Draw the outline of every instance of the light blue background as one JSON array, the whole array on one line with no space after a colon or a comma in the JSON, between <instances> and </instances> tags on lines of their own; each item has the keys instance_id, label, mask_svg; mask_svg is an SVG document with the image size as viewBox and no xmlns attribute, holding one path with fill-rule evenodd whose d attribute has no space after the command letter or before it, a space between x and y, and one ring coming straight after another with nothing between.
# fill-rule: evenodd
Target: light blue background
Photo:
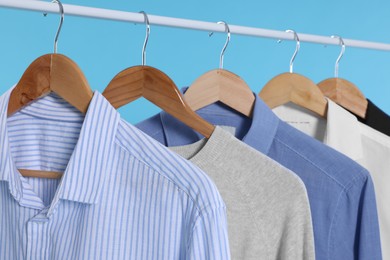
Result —
<instances>
[{"instance_id":1,"label":"light blue background","mask_svg":"<svg viewBox=\"0 0 390 260\"><path fill-rule=\"evenodd\" d=\"M297 32L324 35L338 34L345 38L390 43L390 2L383 0L375 1L301 1L258 1L254 0L246 1L180 1L176 0L158 1L102 1L63 0L64 4L73 4L137 12L143 10L150 14L216 22L223 19L231 24L279 30L293 29ZM71 57L83 70L92 88L102 91L115 74L127 67L141 64L141 49L144 38L145 25L66 16L59 42L59 52ZM152 26L151 36L147 51L147 64L158 68L165 72L180 86L189 85L204 72L218 67L220 51L225 41L225 34L219 33L209 38L207 32ZM40 13L0 8L0 94L5 91L18 81L24 71L33 60L43 54L52 52L54 35L58 24L59 16L52 14L45 17ZM288 71L289 61L296 44L287 40L277 45L276 40L233 35L225 56L225 68L239 75L258 93L264 84L277 74ZM367 97L390 115L390 53L364 49L348 48L340 64L339 76L348 79L357 85ZM302 43L293 70L310 78L315 82L333 76L334 64L341 48L334 46L326 47L316 44ZM156 113L159 109L145 100L141 100L128 105L120 110L123 117L132 123L136 123Z\"/></svg>"}]
</instances>

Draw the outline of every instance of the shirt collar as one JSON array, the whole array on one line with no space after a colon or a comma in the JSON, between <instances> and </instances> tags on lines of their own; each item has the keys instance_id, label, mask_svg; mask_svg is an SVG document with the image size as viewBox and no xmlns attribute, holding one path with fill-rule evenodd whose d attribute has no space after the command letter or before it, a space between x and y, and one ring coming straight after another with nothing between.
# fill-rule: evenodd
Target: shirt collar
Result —
<instances>
[{"instance_id":1,"label":"shirt collar","mask_svg":"<svg viewBox=\"0 0 390 260\"><path fill-rule=\"evenodd\" d=\"M355 161L363 157L363 150L361 138L360 128L360 124L355 116L328 98L327 124L324 143L338 151L344 154Z\"/></svg>"},{"instance_id":2,"label":"shirt collar","mask_svg":"<svg viewBox=\"0 0 390 260\"><path fill-rule=\"evenodd\" d=\"M255 93L255 103L253 113L252 124L245 137L241 140L248 144L251 144L252 147L261 152L267 155L274 140L277 130L279 126L280 120L264 102Z\"/></svg>"},{"instance_id":3,"label":"shirt collar","mask_svg":"<svg viewBox=\"0 0 390 260\"><path fill-rule=\"evenodd\" d=\"M255 93L255 98L252 119L248 119L243 115L239 113L219 102L207 106L196 111L199 115L207 121L215 125L231 125L235 122L246 120L250 120L248 130L242 138L242 141L250 145L262 153L267 154L273 142L280 120ZM167 146L178 146L186 144L185 141L189 141L194 142L203 138L200 134L191 129L164 111L160 112L160 119L162 123L163 133L165 137ZM183 88L182 90L183 94L187 88Z\"/></svg>"},{"instance_id":4,"label":"shirt collar","mask_svg":"<svg viewBox=\"0 0 390 260\"><path fill-rule=\"evenodd\" d=\"M52 202L48 215L55 209L55 205L59 199L69 200L88 204L97 203L103 187L108 172L107 163L112 150L113 144L120 118L119 114L99 92L95 91L87 112L84 119L78 140ZM22 185L21 180L11 156L8 140L8 135L6 126L7 120L7 110L9 98L11 90L0 96L0 148L1 152L0 157L0 181L8 181L10 192L19 203L23 198Z\"/></svg>"}]
</instances>

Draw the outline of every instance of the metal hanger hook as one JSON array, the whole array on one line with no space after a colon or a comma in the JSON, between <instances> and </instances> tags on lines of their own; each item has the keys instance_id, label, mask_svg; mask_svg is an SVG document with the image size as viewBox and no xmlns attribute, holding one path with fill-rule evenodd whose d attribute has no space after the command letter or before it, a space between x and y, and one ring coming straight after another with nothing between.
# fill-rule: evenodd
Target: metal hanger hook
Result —
<instances>
[{"instance_id":1,"label":"metal hanger hook","mask_svg":"<svg viewBox=\"0 0 390 260\"><path fill-rule=\"evenodd\" d=\"M59 6L60 14L61 14L59 26L57 30L57 32L54 41L54 53L57 53L57 47L58 39L60 34L64 19L64 9L62 3L58 0L53 0L52 3L57 3Z\"/></svg>"},{"instance_id":2,"label":"metal hanger hook","mask_svg":"<svg viewBox=\"0 0 390 260\"><path fill-rule=\"evenodd\" d=\"M345 44L342 38L343 37L341 37L337 35L332 35L331 38L337 38L339 39L339 43L341 46L341 50L339 55L335 63L335 69L334 74L336 79L338 77L339 63L345 52Z\"/></svg>"},{"instance_id":3,"label":"metal hanger hook","mask_svg":"<svg viewBox=\"0 0 390 260\"><path fill-rule=\"evenodd\" d=\"M223 69L223 64L224 54L227 47L230 41L231 37L230 29L228 25L225 21L219 21L216 23L220 24L224 24L225 26L225 32L227 32L227 38L225 43L220 54L220 61L219 68L222 69ZM214 35L213 34L213 32L208 35L210 36Z\"/></svg>"},{"instance_id":4,"label":"metal hanger hook","mask_svg":"<svg viewBox=\"0 0 390 260\"><path fill-rule=\"evenodd\" d=\"M294 39L296 42L296 47L293 55L290 61L290 73L293 73L293 64L296 57L299 51L300 47L300 41L297 33L293 30L286 30L286 32L291 33L295 34L294 35Z\"/></svg>"},{"instance_id":5,"label":"metal hanger hook","mask_svg":"<svg viewBox=\"0 0 390 260\"><path fill-rule=\"evenodd\" d=\"M142 64L143 66L146 65L146 47L149 39L150 31L150 25L148 15L143 11L138 12L141 13L144 15L144 18L146 26L146 33L144 42L142 50Z\"/></svg>"}]
</instances>

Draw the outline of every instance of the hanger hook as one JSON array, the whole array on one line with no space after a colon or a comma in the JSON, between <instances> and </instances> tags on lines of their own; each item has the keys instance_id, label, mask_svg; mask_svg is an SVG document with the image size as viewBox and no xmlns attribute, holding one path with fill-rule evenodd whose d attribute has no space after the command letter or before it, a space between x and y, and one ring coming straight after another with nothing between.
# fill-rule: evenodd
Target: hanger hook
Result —
<instances>
[{"instance_id":1,"label":"hanger hook","mask_svg":"<svg viewBox=\"0 0 390 260\"><path fill-rule=\"evenodd\" d=\"M216 23L220 24L224 24L225 26L225 32L227 32L227 38L225 43L220 54L220 63L219 68L222 69L223 69L223 64L224 54L227 47L230 41L231 37L230 29L227 23L223 21L219 21ZM208 35L211 36L213 35L213 32L212 32Z\"/></svg>"},{"instance_id":2,"label":"hanger hook","mask_svg":"<svg viewBox=\"0 0 390 260\"><path fill-rule=\"evenodd\" d=\"M149 39L150 31L150 25L148 15L143 11L138 12L141 13L144 15L144 18L146 26L146 34L142 50L142 65L144 66L146 63L146 47Z\"/></svg>"},{"instance_id":3,"label":"hanger hook","mask_svg":"<svg viewBox=\"0 0 390 260\"><path fill-rule=\"evenodd\" d=\"M345 44L342 38L343 37L341 37L337 35L332 35L331 38L337 38L339 39L339 43L341 46L341 50L339 55L335 63L335 69L334 74L336 78L338 77L339 63L344 54L345 50Z\"/></svg>"},{"instance_id":4,"label":"hanger hook","mask_svg":"<svg viewBox=\"0 0 390 260\"><path fill-rule=\"evenodd\" d=\"M220 64L219 66L221 70L223 68L223 64L224 54L228 45L230 42L231 36L230 29L227 23L223 21L216 22L219 24L224 24L225 26L225 30L227 33L227 38L220 55Z\"/></svg>"},{"instance_id":5,"label":"hanger hook","mask_svg":"<svg viewBox=\"0 0 390 260\"><path fill-rule=\"evenodd\" d=\"M54 41L54 53L57 53L57 47L58 39L60 34L64 19L64 9L62 3L58 0L53 0L52 3L57 3L59 6L60 14L61 14L59 26L57 30L57 32Z\"/></svg>"},{"instance_id":6,"label":"hanger hook","mask_svg":"<svg viewBox=\"0 0 390 260\"><path fill-rule=\"evenodd\" d=\"M296 42L296 48L292 57L290 61L290 73L293 73L293 64L296 57L299 51L300 47L300 41L297 33L293 30L286 30L286 32L291 33L295 34L294 35L294 39Z\"/></svg>"}]
</instances>

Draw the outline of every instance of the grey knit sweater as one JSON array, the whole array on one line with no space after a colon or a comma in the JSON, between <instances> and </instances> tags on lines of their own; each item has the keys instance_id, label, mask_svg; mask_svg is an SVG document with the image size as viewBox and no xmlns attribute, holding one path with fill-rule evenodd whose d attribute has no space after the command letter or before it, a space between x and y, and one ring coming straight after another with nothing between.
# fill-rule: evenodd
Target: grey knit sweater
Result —
<instances>
[{"instance_id":1,"label":"grey knit sweater","mask_svg":"<svg viewBox=\"0 0 390 260\"><path fill-rule=\"evenodd\" d=\"M233 260L272 259L289 259L293 260L308 259L315 259L313 233L310 208L305 187L301 180L293 173L276 162L248 146L223 129L217 126L211 137L186 146L170 147L175 152L192 162L204 171L215 183L227 207L229 237L231 256Z\"/></svg>"}]
</instances>

